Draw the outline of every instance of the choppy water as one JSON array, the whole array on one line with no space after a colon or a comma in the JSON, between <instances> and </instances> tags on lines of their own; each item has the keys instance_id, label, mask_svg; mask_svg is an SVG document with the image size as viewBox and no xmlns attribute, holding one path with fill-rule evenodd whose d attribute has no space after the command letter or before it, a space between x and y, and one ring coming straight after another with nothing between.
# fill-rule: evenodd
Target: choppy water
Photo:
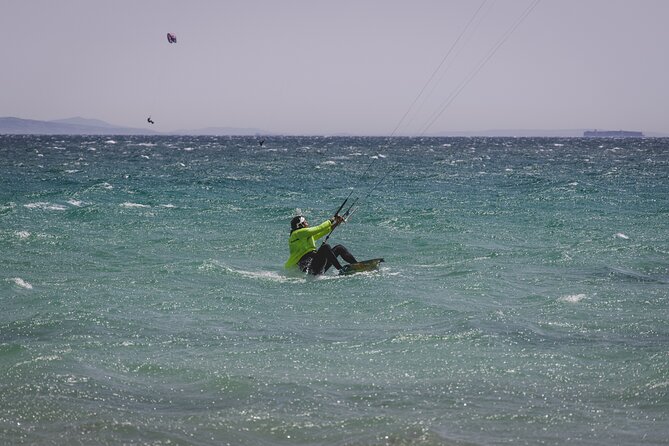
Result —
<instances>
[{"instance_id":1,"label":"choppy water","mask_svg":"<svg viewBox=\"0 0 669 446\"><path fill-rule=\"evenodd\" d=\"M475 139L275 138L260 146L253 138L0 136L0 444L81 444L312 445L669 444L669 141L660 139ZM313 223L328 218L350 191L362 201L348 224L336 230L330 241L347 245L358 258L386 257L379 273L311 279L284 273L290 219L299 207ZM387 174L380 187L367 194Z\"/></svg>"}]
</instances>

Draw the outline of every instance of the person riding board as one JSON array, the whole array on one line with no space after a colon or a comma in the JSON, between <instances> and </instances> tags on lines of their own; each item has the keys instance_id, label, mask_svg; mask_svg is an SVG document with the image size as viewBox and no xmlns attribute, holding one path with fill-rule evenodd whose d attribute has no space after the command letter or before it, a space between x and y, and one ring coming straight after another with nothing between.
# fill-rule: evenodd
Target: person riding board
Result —
<instances>
[{"instance_id":1,"label":"person riding board","mask_svg":"<svg viewBox=\"0 0 669 446\"><path fill-rule=\"evenodd\" d=\"M338 260L339 256L349 263L357 263L356 259L343 245L339 244L333 247L326 243L317 249L315 241L328 234L340 224L345 221L344 217L337 215L314 227L310 227L305 217L298 215L291 220L291 231L289 239L290 256L284 265L286 269L298 268L302 271L314 275L324 274L332 266L339 270L343 267Z\"/></svg>"}]
</instances>

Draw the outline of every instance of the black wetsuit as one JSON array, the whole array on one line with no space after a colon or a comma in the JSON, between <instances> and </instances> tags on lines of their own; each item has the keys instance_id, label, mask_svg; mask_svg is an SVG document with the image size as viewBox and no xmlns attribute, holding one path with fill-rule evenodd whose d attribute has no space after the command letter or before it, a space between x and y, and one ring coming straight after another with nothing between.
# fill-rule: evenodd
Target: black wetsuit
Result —
<instances>
[{"instance_id":1,"label":"black wetsuit","mask_svg":"<svg viewBox=\"0 0 669 446\"><path fill-rule=\"evenodd\" d=\"M298 267L303 271L315 275L324 274L333 264L337 270L341 269L341 265L336 257L342 257L347 263L356 263L357 261L353 255L341 244L332 247L325 242L317 251L308 253L303 256L298 263Z\"/></svg>"}]
</instances>

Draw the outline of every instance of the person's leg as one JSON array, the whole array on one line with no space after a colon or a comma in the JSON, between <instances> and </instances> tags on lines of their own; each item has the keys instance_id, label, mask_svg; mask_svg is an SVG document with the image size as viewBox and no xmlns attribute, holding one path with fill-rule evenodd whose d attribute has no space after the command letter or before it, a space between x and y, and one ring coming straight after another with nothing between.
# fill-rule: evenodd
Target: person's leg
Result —
<instances>
[{"instance_id":1,"label":"person's leg","mask_svg":"<svg viewBox=\"0 0 669 446\"><path fill-rule=\"evenodd\" d=\"M298 265L299 269L303 272L309 272L315 253L311 252L306 254L299 260Z\"/></svg>"},{"instance_id":2,"label":"person's leg","mask_svg":"<svg viewBox=\"0 0 669 446\"><path fill-rule=\"evenodd\" d=\"M340 244L339 244L332 248L333 253L337 256L342 258L348 263L357 263L357 261L353 255L349 252L347 248Z\"/></svg>"},{"instance_id":3,"label":"person's leg","mask_svg":"<svg viewBox=\"0 0 669 446\"><path fill-rule=\"evenodd\" d=\"M310 273L316 275L326 272L333 264L337 270L341 269L341 265L337 259L337 257L333 251L329 244L323 244L318 250L312 260L309 270Z\"/></svg>"}]
</instances>

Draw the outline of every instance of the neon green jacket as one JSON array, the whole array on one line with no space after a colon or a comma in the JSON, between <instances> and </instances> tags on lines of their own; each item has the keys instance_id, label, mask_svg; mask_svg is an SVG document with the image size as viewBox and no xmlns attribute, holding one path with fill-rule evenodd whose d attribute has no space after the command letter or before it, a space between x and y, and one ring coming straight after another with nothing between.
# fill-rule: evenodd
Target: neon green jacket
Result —
<instances>
[{"instance_id":1,"label":"neon green jacket","mask_svg":"<svg viewBox=\"0 0 669 446\"><path fill-rule=\"evenodd\" d=\"M289 238L290 257L286 262L284 266L286 268L292 268L296 267L300 259L307 253L317 251L315 243L316 240L328 234L332 228L332 224L330 220L326 220L318 226L303 228L292 231Z\"/></svg>"}]
</instances>

